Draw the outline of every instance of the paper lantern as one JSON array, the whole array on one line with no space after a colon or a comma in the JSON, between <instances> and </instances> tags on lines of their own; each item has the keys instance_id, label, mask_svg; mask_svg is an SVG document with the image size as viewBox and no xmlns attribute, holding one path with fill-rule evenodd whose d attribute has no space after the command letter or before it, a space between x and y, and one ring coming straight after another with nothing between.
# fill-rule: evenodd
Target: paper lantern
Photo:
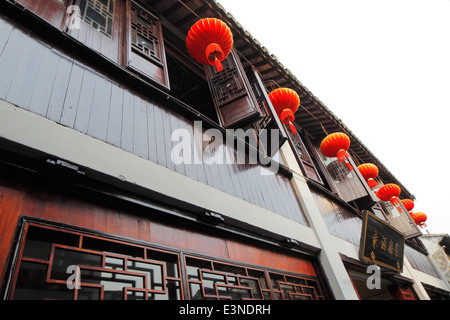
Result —
<instances>
[{"instance_id":1,"label":"paper lantern","mask_svg":"<svg viewBox=\"0 0 450 320\"><path fill-rule=\"evenodd\" d=\"M386 202L389 201L394 205L397 206L399 203L398 197L401 193L401 188L397 185L393 183L391 183L383 186L377 191L377 195L379 199Z\"/></svg>"},{"instance_id":2,"label":"paper lantern","mask_svg":"<svg viewBox=\"0 0 450 320\"><path fill-rule=\"evenodd\" d=\"M350 138L344 133L340 132L336 132L329 135L322 140L320 147L320 149L323 155L330 158L337 157L339 162L345 162L349 169L352 170L354 169L348 161L349 155L347 152L350 146Z\"/></svg>"},{"instance_id":3,"label":"paper lantern","mask_svg":"<svg viewBox=\"0 0 450 320\"><path fill-rule=\"evenodd\" d=\"M196 22L189 30L186 40L187 49L192 58L202 65L215 65L218 72L222 71L223 67L221 63L229 54L233 46L233 37L230 28L221 20L214 18L205 18Z\"/></svg>"},{"instance_id":4,"label":"paper lantern","mask_svg":"<svg viewBox=\"0 0 450 320\"><path fill-rule=\"evenodd\" d=\"M357 167L359 171L368 185L371 189L372 189L379 184L375 181L375 179L378 175L379 172L378 167L371 163L366 163Z\"/></svg>"},{"instance_id":5,"label":"paper lantern","mask_svg":"<svg viewBox=\"0 0 450 320\"><path fill-rule=\"evenodd\" d=\"M414 204L413 200L409 199L405 199L401 200L402 203L405 208L408 212L412 210L414 208Z\"/></svg>"},{"instance_id":6,"label":"paper lantern","mask_svg":"<svg viewBox=\"0 0 450 320\"><path fill-rule=\"evenodd\" d=\"M413 213L412 217L414 221L417 225L421 226L425 225L426 219L427 221L427 215L425 213L421 212L417 212Z\"/></svg>"},{"instance_id":7,"label":"paper lantern","mask_svg":"<svg viewBox=\"0 0 450 320\"><path fill-rule=\"evenodd\" d=\"M296 129L292 122L295 120L294 114L298 110L300 103L300 99L298 95L294 90L287 88L279 88L274 90L269 94L269 98L277 113L278 118L279 117L283 124L289 124L292 133L296 134Z\"/></svg>"}]
</instances>

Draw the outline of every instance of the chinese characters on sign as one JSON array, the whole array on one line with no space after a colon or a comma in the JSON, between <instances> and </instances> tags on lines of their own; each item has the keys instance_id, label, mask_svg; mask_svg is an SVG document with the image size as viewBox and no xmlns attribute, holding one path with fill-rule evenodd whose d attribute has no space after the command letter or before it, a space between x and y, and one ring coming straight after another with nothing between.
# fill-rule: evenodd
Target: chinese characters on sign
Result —
<instances>
[{"instance_id":1,"label":"chinese characters on sign","mask_svg":"<svg viewBox=\"0 0 450 320\"><path fill-rule=\"evenodd\" d=\"M395 271L402 272L403 266L403 261L404 245L405 239L403 234L393 227L380 219L368 211L363 211L363 222L359 255L360 259L371 262L378 265Z\"/></svg>"}]
</instances>

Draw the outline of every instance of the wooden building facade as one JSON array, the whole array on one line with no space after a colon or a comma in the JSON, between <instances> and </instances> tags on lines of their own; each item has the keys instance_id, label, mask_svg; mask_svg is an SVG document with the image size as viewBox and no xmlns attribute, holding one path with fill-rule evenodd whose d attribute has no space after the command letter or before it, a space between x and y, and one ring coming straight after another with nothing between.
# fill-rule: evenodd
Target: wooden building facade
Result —
<instances>
[{"instance_id":1,"label":"wooden building facade","mask_svg":"<svg viewBox=\"0 0 450 320\"><path fill-rule=\"evenodd\" d=\"M341 163L323 156L318 147L326 132L345 131L352 139L350 163L355 169L358 163L373 162L380 168L379 182L400 184L404 199L414 197L337 118L218 4L212 0L169 1L155 0L7 0L0 4L0 288L3 299L126 299L130 300L205 299L325 300L330 299L425 299L448 296L449 285L429 258L419 239L421 231L407 216L397 214L394 208L378 199L357 170L351 172ZM366 288L368 263L358 258L363 210L369 210L405 235L405 257L402 273L382 269L382 288L374 291ZM234 35L234 46L221 72L193 61L186 50L185 37L192 24L204 17L215 17L226 22ZM272 83L293 89L299 94L302 106L296 114L298 134L292 134L278 119L267 93ZM182 154L183 161L173 161L181 142L173 135L177 132L191 137ZM236 134L240 129L255 134L244 139ZM277 130L275 136L264 135L271 130Z\"/></svg>"}]
</instances>

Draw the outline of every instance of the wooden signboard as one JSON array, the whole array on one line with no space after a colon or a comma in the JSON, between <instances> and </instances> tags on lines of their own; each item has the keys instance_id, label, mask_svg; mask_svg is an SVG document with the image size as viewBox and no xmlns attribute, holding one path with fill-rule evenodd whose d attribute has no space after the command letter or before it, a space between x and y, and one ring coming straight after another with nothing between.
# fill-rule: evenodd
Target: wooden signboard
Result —
<instances>
[{"instance_id":1,"label":"wooden signboard","mask_svg":"<svg viewBox=\"0 0 450 320\"><path fill-rule=\"evenodd\" d=\"M359 256L360 260L368 261L378 265L401 273L403 269L403 262L405 238L403 234L386 222L380 219L370 212L366 210L363 213L363 223L361 237Z\"/></svg>"}]
</instances>

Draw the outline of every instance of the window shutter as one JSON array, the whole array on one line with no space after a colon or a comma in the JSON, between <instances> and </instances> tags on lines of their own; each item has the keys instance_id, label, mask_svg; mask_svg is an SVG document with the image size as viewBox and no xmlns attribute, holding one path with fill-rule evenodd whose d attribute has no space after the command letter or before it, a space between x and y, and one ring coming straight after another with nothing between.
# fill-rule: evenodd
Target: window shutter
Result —
<instances>
[{"instance_id":1,"label":"window shutter","mask_svg":"<svg viewBox=\"0 0 450 320\"><path fill-rule=\"evenodd\" d=\"M346 164L337 160L337 158L328 158L324 160L327 171L332 181L338 190L341 197L347 202L354 201L362 198L366 198L370 202L363 207L374 204L372 198L364 186L362 181L359 178L355 170L357 170L353 162L349 160L349 161L354 169L350 171Z\"/></svg>"},{"instance_id":2,"label":"window shutter","mask_svg":"<svg viewBox=\"0 0 450 320\"><path fill-rule=\"evenodd\" d=\"M314 150L316 159L327 182L332 192L336 193L338 195L346 202L352 202L352 204L360 210L368 210L376 203L377 199L374 193L369 188L358 170L356 165L350 156L348 160L351 165L354 169L350 170L344 162L339 162L337 158L326 158L321 152L317 143L309 143Z\"/></svg>"},{"instance_id":3,"label":"window shutter","mask_svg":"<svg viewBox=\"0 0 450 320\"><path fill-rule=\"evenodd\" d=\"M305 176L321 184L323 184L322 180L307 149L299 134L294 134L289 130L285 130L288 134L290 140L291 146L297 158L297 160Z\"/></svg>"},{"instance_id":4,"label":"window shutter","mask_svg":"<svg viewBox=\"0 0 450 320\"><path fill-rule=\"evenodd\" d=\"M223 71L217 72L215 67L207 65L205 67L206 76L211 92L213 100L219 120L221 126L225 128L235 128L259 120L262 116L261 112L248 80L245 74L237 53L234 47L229 55L222 63L223 67Z\"/></svg>"},{"instance_id":5,"label":"window shutter","mask_svg":"<svg viewBox=\"0 0 450 320\"><path fill-rule=\"evenodd\" d=\"M383 210L390 224L404 234L406 239L410 239L411 238L416 237L422 234L418 227L400 201L399 205L402 209L402 212L399 212L398 209L389 202L384 202L378 199L378 204Z\"/></svg>"},{"instance_id":6,"label":"window shutter","mask_svg":"<svg viewBox=\"0 0 450 320\"><path fill-rule=\"evenodd\" d=\"M261 119L257 121L253 124L253 128L258 132L260 145L266 149L264 151L268 156L273 157L278 152L287 139L286 129L278 117L274 108L269 98L262 81L257 71L253 67L250 72L249 79L252 89L262 115ZM272 141L275 136L272 136L271 130L278 130L277 141Z\"/></svg>"},{"instance_id":7,"label":"window shutter","mask_svg":"<svg viewBox=\"0 0 450 320\"><path fill-rule=\"evenodd\" d=\"M127 47L126 66L135 72L151 80L164 89L170 89L162 30L161 21L147 10L132 1L127 1L127 21L128 31L126 36L128 41Z\"/></svg>"}]
</instances>

